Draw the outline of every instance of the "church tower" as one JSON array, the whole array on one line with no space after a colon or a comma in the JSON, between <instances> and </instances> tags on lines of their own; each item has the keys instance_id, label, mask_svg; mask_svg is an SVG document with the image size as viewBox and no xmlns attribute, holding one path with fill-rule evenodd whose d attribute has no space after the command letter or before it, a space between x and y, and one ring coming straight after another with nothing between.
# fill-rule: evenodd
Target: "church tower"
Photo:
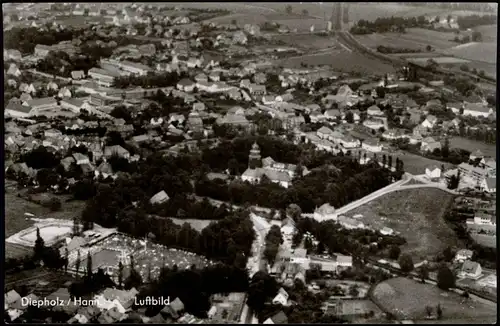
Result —
<instances>
[{"instance_id":1,"label":"church tower","mask_svg":"<svg viewBox=\"0 0 500 326\"><path fill-rule=\"evenodd\" d=\"M257 143L255 141L250 151L249 158L249 167L250 169L254 169L262 166L262 162L260 153L260 149Z\"/></svg>"}]
</instances>

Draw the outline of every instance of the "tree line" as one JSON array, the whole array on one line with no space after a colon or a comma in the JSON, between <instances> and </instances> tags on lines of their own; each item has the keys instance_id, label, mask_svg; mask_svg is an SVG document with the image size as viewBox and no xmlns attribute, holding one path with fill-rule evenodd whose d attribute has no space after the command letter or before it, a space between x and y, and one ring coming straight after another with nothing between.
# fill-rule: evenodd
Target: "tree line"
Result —
<instances>
[{"instance_id":1,"label":"tree line","mask_svg":"<svg viewBox=\"0 0 500 326\"><path fill-rule=\"evenodd\" d=\"M142 289L138 295L138 301L148 297L169 297L172 302L175 298L179 298L184 304L186 312L190 313L200 318L208 318L207 313L210 308L210 296L217 293L245 292L248 290L249 282L247 271L242 268L220 264L201 269L197 269L194 265L188 270L179 270L175 265L171 268L163 268L160 273L159 278L153 281ZM147 306L146 315L153 316L160 312L163 306Z\"/></svg>"},{"instance_id":2,"label":"tree line","mask_svg":"<svg viewBox=\"0 0 500 326\"><path fill-rule=\"evenodd\" d=\"M197 195L210 197L219 200L226 201L241 205L248 203L270 208L283 209L293 203L299 205L304 212L312 212L326 201L335 207L341 207L370 193L386 186L394 179L394 174L375 163L369 163L361 168L361 164L346 156L346 169L323 167L314 169L307 175L299 179L294 180L293 184L288 188L283 188L276 184L272 183L264 176L259 184L250 184L246 182L236 181L228 184L220 180L209 180L205 178L197 182L195 187ZM351 165L355 169L350 169L347 164Z\"/></svg>"},{"instance_id":3,"label":"tree line","mask_svg":"<svg viewBox=\"0 0 500 326\"><path fill-rule=\"evenodd\" d=\"M300 218L296 224L297 231L294 235L293 240L293 245L298 245L302 240L304 235L307 233L311 234L318 242L317 248L310 248L319 254L326 250L331 254L338 253L346 255L351 255L356 259L364 260L370 255L376 255L388 250L394 246L400 246L406 243L405 239L399 236L393 235L382 235L380 232L367 229L346 229L333 220L320 222L310 218Z\"/></svg>"},{"instance_id":4,"label":"tree line","mask_svg":"<svg viewBox=\"0 0 500 326\"><path fill-rule=\"evenodd\" d=\"M15 27L4 32L4 47L7 49L15 49L24 54L32 54L37 44L49 45L53 45L63 41L70 41L84 33L82 29L76 29L69 27L62 30L57 30L41 31L37 28L33 27Z\"/></svg>"}]
</instances>

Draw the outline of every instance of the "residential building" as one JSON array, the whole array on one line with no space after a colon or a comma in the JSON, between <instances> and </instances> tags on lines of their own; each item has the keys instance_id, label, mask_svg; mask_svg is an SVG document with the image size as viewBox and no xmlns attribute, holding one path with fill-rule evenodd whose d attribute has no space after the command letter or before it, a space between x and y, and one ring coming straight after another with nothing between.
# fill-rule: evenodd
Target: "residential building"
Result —
<instances>
[{"instance_id":1,"label":"residential building","mask_svg":"<svg viewBox=\"0 0 500 326\"><path fill-rule=\"evenodd\" d=\"M469 159L470 161L481 160L484 158L484 154L478 149L479 150L476 150L470 154Z\"/></svg>"},{"instance_id":2,"label":"residential building","mask_svg":"<svg viewBox=\"0 0 500 326\"><path fill-rule=\"evenodd\" d=\"M288 294L283 288L280 288L277 295L273 298L272 303L275 304L280 304L283 306L287 306L288 302L289 295Z\"/></svg>"},{"instance_id":3,"label":"residential building","mask_svg":"<svg viewBox=\"0 0 500 326\"><path fill-rule=\"evenodd\" d=\"M372 106L370 106L367 110L367 115L372 116L383 116L384 114L378 106L374 105Z\"/></svg>"},{"instance_id":4,"label":"residential building","mask_svg":"<svg viewBox=\"0 0 500 326\"><path fill-rule=\"evenodd\" d=\"M464 109L463 114L465 116L482 117L486 118L490 116L493 112L493 109L490 108L486 105L482 103L467 103L467 101L464 105Z\"/></svg>"},{"instance_id":5,"label":"residential building","mask_svg":"<svg viewBox=\"0 0 500 326\"><path fill-rule=\"evenodd\" d=\"M438 180L441 176L441 169L434 165L435 166L426 167L425 171L426 177L433 181Z\"/></svg>"},{"instance_id":6,"label":"residential building","mask_svg":"<svg viewBox=\"0 0 500 326\"><path fill-rule=\"evenodd\" d=\"M491 194L495 194L496 192L496 177L492 178L493 177L486 177L488 178L484 178L481 184L481 188L486 192Z\"/></svg>"},{"instance_id":7,"label":"residential building","mask_svg":"<svg viewBox=\"0 0 500 326\"><path fill-rule=\"evenodd\" d=\"M40 112L53 109L57 107L57 102L54 98L50 97L45 97L47 98L37 98L24 102L23 105L31 108L31 113L33 114L37 114Z\"/></svg>"},{"instance_id":8,"label":"residential building","mask_svg":"<svg viewBox=\"0 0 500 326\"><path fill-rule=\"evenodd\" d=\"M62 99L63 98L71 98L72 96L71 91L66 87L64 87L60 89L57 96L58 97Z\"/></svg>"},{"instance_id":9,"label":"residential building","mask_svg":"<svg viewBox=\"0 0 500 326\"><path fill-rule=\"evenodd\" d=\"M152 197L151 196L150 203L153 204L161 204L169 200L169 197L167 193L163 190L159 192Z\"/></svg>"},{"instance_id":10,"label":"residential building","mask_svg":"<svg viewBox=\"0 0 500 326\"><path fill-rule=\"evenodd\" d=\"M241 177L243 181L247 181L253 183L259 183L265 175L272 183L277 183L283 187L288 188L291 184L292 178L289 173L268 167L259 167L263 165L262 164L260 153L260 149L256 142L254 143L250 152L249 159L249 166L247 170L243 173Z\"/></svg>"},{"instance_id":11,"label":"residential building","mask_svg":"<svg viewBox=\"0 0 500 326\"><path fill-rule=\"evenodd\" d=\"M473 255L473 251L471 250L466 249L462 249L456 252L455 261L462 262L462 263L467 260L471 260Z\"/></svg>"},{"instance_id":12,"label":"residential building","mask_svg":"<svg viewBox=\"0 0 500 326\"><path fill-rule=\"evenodd\" d=\"M382 151L382 146L378 141L371 139L368 139L364 140L361 146L364 149L371 152L377 153Z\"/></svg>"},{"instance_id":13,"label":"residential building","mask_svg":"<svg viewBox=\"0 0 500 326\"><path fill-rule=\"evenodd\" d=\"M120 77L119 73L114 71L97 68L91 68L88 72L89 77L90 77L95 80L98 84L105 87L109 87L112 86L115 78Z\"/></svg>"},{"instance_id":14,"label":"residential building","mask_svg":"<svg viewBox=\"0 0 500 326\"><path fill-rule=\"evenodd\" d=\"M431 129L435 126L437 122L437 118L433 115L428 115L424 121L423 121L421 125L426 128Z\"/></svg>"},{"instance_id":15,"label":"residential building","mask_svg":"<svg viewBox=\"0 0 500 326\"><path fill-rule=\"evenodd\" d=\"M32 112L32 108L28 106L25 106L17 102L10 101L5 108L4 113L4 115L9 116L15 118L26 118L31 116Z\"/></svg>"},{"instance_id":16,"label":"residential building","mask_svg":"<svg viewBox=\"0 0 500 326\"><path fill-rule=\"evenodd\" d=\"M349 229L361 229L365 228L364 223L358 220L344 216L339 216L338 219L339 224L341 224L344 228Z\"/></svg>"},{"instance_id":17,"label":"residential building","mask_svg":"<svg viewBox=\"0 0 500 326\"><path fill-rule=\"evenodd\" d=\"M73 156L74 160L77 165L90 164L90 161L88 157L87 156L80 153L74 153Z\"/></svg>"},{"instance_id":18,"label":"residential building","mask_svg":"<svg viewBox=\"0 0 500 326\"><path fill-rule=\"evenodd\" d=\"M41 44L38 44L35 46L34 53L35 56L43 58L47 56L50 51L52 50L50 46L45 45Z\"/></svg>"},{"instance_id":19,"label":"residential building","mask_svg":"<svg viewBox=\"0 0 500 326\"><path fill-rule=\"evenodd\" d=\"M486 225L495 226L496 224L496 215L492 215L481 213L476 213L474 217L474 224L479 225Z\"/></svg>"},{"instance_id":20,"label":"residential building","mask_svg":"<svg viewBox=\"0 0 500 326\"><path fill-rule=\"evenodd\" d=\"M60 101L61 108L67 109L73 112L78 113L80 112L83 106L84 102L81 100L77 98L65 98Z\"/></svg>"},{"instance_id":21,"label":"residential building","mask_svg":"<svg viewBox=\"0 0 500 326\"><path fill-rule=\"evenodd\" d=\"M462 179L471 183L478 187L487 175L488 171L486 169L478 168L480 167L475 167L467 163L462 163L458 166L458 170L460 171Z\"/></svg>"},{"instance_id":22,"label":"residential building","mask_svg":"<svg viewBox=\"0 0 500 326\"><path fill-rule=\"evenodd\" d=\"M376 131L380 130L380 128L385 128L386 126L386 125L383 120L379 119L368 119L364 121L363 120L363 125L366 127Z\"/></svg>"},{"instance_id":23,"label":"residential building","mask_svg":"<svg viewBox=\"0 0 500 326\"><path fill-rule=\"evenodd\" d=\"M152 71L152 69L148 66L142 64L129 61L124 61L119 63L120 68L135 75L145 76L148 72Z\"/></svg>"},{"instance_id":24,"label":"residential building","mask_svg":"<svg viewBox=\"0 0 500 326\"><path fill-rule=\"evenodd\" d=\"M460 271L458 275L461 278L465 278L478 279L482 274L482 269L480 264L479 263L468 260L466 260L463 264Z\"/></svg>"},{"instance_id":25,"label":"residential building","mask_svg":"<svg viewBox=\"0 0 500 326\"><path fill-rule=\"evenodd\" d=\"M120 145L114 145L112 146L106 146L104 149L104 157L106 157L108 159L112 157L113 155L117 155L120 157L127 158L127 160L130 156L130 153Z\"/></svg>"},{"instance_id":26,"label":"residential building","mask_svg":"<svg viewBox=\"0 0 500 326\"><path fill-rule=\"evenodd\" d=\"M441 149L441 144L439 141L435 141L432 137L428 137L422 140L420 150L426 152L432 152L436 149Z\"/></svg>"},{"instance_id":27,"label":"residential building","mask_svg":"<svg viewBox=\"0 0 500 326\"><path fill-rule=\"evenodd\" d=\"M280 312L271 317L270 317L263 322L263 324L286 324L288 323L288 319L284 312L282 311L280 311Z\"/></svg>"},{"instance_id":28,"label":"residential building","mask_svg":"<svg viewBox=\"0 0 500 326\"><path fill-rule=\"evenodd\" d=\"M282 221L281 226L281 230L282 234L286 237L292 236L295 232L296 230L295 221L290 217L288 217Z\"/></svg>"},{"instance_id":29,"label":"residential building","mask_svg":"<svg viewBox=\"0 0 500 326\"><path fill-rule=\"evenodd\" d=\"M197 84L187 78L183 78L185 79L180 80L177 85L177 89L187 92L192 92Z\"/></svg>"},{"instance_id":30,"label":"residential building","mask_svg":"<svg viewBox=\"0 0 500 326\"><path fill-rule=\"evenodd\" d=\"M250 94L253 96L262 96L266 94L266 89L265 85L263 85L251 84L248 89L249 89Z\"/></svg>"},{"instance_id":31,"label":"residential building","mask_svg":"<svg viewBox=\"0 0 500 326\"><path fill-rule=\"evenodd\" d=\"M329 204L330 203L325 203L314 211L313 218L318 221L321 222L327 220L337 220L337 215L334 207Z\"/></svg>"}]
</instances>

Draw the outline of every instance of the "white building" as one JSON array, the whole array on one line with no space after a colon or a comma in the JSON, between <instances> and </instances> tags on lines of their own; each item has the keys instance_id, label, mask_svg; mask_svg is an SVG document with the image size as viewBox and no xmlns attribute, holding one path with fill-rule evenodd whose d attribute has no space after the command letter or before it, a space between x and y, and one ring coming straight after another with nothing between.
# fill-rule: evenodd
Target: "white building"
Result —
<instances>
[{"instance_id":1,"label":"white building","mask_svg":"<svg viewBox=\"0 0 500 326\"><path fill-rule=\"evenodd\" d=\"M335 211L335 208L328 203L325 203L314 211L314 213L313 218L319 222L327 220L337 220L337 215Z\"/></svg>"},{"instance_id":2,"label":"white building","mask_svg":"<svg viewBox=\"0 0 500 326\"><path fill-rule=\"evenodd\" d=\"M431 167L426 167L425 171L426 177L432 180L440 179L442 170L436 166L429 166Z\"/></svg>"},{"instance_id":3,"label":"white building","mask_svg":"<svg viewBox=\"0 0 500 326\"><path fill-rule=\"evenodd\" d=\"M287 292L282 288L280 288L277 295L273 298L272 303L275 304L280 304L284 306L285 306L288 304L288 300L289 296Z\"/></svg>"},{"instance_id":4,"label":"white building","mask_svg":"<svg viewBox=\"0 0 500 326\"><path fill-rule=\"evenodd\" d=\"M461 269L458 275L461 278L465 278L478 279L482 274L482 269L480 264L479 263L468 260L466 260L463 264Z\"/></svg>"},{"instance_id":5,"label":"white building","mask_svg":"<svg viewBox=\"0 0 500 326\"><path fill-rule=\"evenodd\" d=\"M462 249L457 252L455 257L455 261L462 262L472 259L473 254L472 250L464 249Z\"/></svg>"},{"instance_id":6,"label":"white building","mask_svg":"<svg viewBox=\"0 0 500 326\"><path fill-rule=\"evenodd\" d=\"M372 152L376 153L382 151L382 144L381 146L379 142L372 140L368 139L364 141L363 142L361 147L366 150Z\"/></svg>"},{"instance_id":7,"label":"white building","mask_svg":"<svg viewBox=\"0 0 500 326\"><path fill-rule=\"evenodd\" d=\"M480 187L486 192L489 193L496 193L496 177L492 178L493 177L486 177L488 178L484 178L482 182Z\"/></svg>"}]
</instances>

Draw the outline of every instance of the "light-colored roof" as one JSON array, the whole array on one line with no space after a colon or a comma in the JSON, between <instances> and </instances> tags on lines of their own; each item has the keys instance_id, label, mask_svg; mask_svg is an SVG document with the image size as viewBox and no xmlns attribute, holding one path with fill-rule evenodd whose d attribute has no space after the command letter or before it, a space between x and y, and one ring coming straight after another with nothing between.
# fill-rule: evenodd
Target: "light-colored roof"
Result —
<instances>
[{"instance_id":1,"label":"light-colored roof","mask_svg":"<svg viewBox=\"0 0 500 326\"><path fill-rule=\"evenodd\" d=\"M329 128L324 126L322 127L317 131L318 133L329 134L333 134L333 131Z\"/></svg>"},{"instance_id":2,"label":"light-colored roof","mask_svg":"<svg viewBox=\"0 0 500 326\"><path fill-rule=\"evenodd\" d=\"M5 294L5 301L7 304L11 304L21 299L21 296L14 290L12 290Z\"/></svg>"},{"instance_id":3,"label":"light-colored roof","mask_svg":"<svg viewBox=\"0 0 500 326\"><path fill-rule=\"evenodd\" d=\"M324 215L332 214L335 213L335 208L328 203L325 203L316 210L317 213Z\"/></svg>"},{"instance_id":4,"label":"light-colored roof","mask_svg":"<svg viewBox=\"0 0 500 326\"><path fill-rule=\"evenodd\" d=\"M496 178L486 178L486 184L489 189L493 189L496 188Z\"/></svg>"},{"instance_id":5,"label":"light-colored roof","mask_svg":"<svg viewBox=\"0 0 500 326\"><path fill-rule=\"evenodd\" d=\"M479 267L480 269L480 265L479 263L468 260L466 260L463 264L461 270L466 273L476 273Z\"/></svg>"},{"instance_id":6,"label":"light-colored roof","mask_svg":"<svg viewBox=\"0 0 500 326\"><path fill-rule=\"evenodd\" d=\"M113 154L114 153L121 154L125 154L129 153L126 149L119 145L115 145L111 146L106 146L104 151L106 156L109 156Z\"/></svg>"},{"instance_id":7,"label":"light-colored roof","mask_svg":"<svg viewBox=\"0 0 500 326\"><path fill-rule=\"evenodd\" d=\"M163 190L156 194L150 199L150 203L154 204L155 203L161 202L169 199L169 197L167 193Z\"/></svg>"},{"instance_id":8,"label":"light-colored roof","mask_svg":"<svg viewBox=\"0 0 500 326\"><path fill-rule=\"evenodd\" d=\"M178 297L170 303L170 306L174 311L178 312L184 310L184 304Z\"/></svg>"},{"instance_id":9,"label":"light-colored roof","mask_svg":"<svg viewBox=\"0 0 500 326\"><path fill-rule=\"evenodd\" d=\"M307 255L307 251L306 249L298 248L300 249L295 249L294 253L293 254L294 258L295 257L305 258Z\"/></svg>"},{"instance_id":10,"label":"light-colored roof","mask_svg":"<svg viewBox=\"0 0 500 326\"><path fill-rule=\"evenodd\" d=\"M50 97L45 97L47 98L35 98L27 101L28 106L33 107L48 105L53 105L57 104L57 102L54 98Z\"/></svg>"}]
</instances>

